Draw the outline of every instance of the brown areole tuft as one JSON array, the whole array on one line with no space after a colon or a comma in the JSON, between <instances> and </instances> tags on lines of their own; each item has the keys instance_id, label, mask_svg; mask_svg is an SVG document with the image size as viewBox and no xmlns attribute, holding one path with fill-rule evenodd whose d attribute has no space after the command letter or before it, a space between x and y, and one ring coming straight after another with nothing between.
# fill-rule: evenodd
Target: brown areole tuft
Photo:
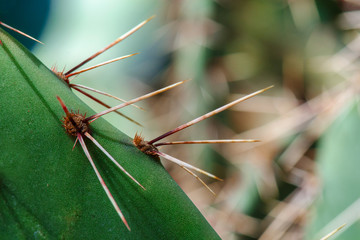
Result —
<instances>
[{"instance_id":1,"label":"brown areole tuft","mask_svg":"<svg viewBox=\"0 0 360 240\"><path fill-rule=\"evenodd\" d=\"M144 138L136 133L134 138L133 141L134 144L139 150L148 155L157 156L158 158L158 153L157 155L158 150L154 145L148 144L148 141L145 141Z\"/></svg>"},{"instance_id":2,"label":"brown areole tuft","mask_svg":"<svg viewBox=\"0 0 360 240\"><path fill-rule=\"evenodd\" d=\"M73 111L70 112L72 113L67 114L62 121L63 122L63 126L68 134L69 134L73 136L77 136L77 133L84 134L90 131L89 124L85 119L86 115L87 114L83 115L78 112L79 113L73 113Z\"/></svg>"}]
</instances>

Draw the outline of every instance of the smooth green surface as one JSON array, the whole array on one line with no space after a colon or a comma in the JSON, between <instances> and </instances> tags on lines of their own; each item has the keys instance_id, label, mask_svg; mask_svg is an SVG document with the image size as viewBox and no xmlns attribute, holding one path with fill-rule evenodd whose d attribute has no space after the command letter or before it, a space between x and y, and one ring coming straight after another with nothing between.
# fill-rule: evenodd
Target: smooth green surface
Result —
<instances>
[{"instance_id":1,"label":"smooth green surface","mask_svg":"<svg viewBox=\"0 0 360 240\"><path fill-rule=\"evenodd\" d=\"M308 225L308 239L319 239L342 225L346 223L346 227L338 232L332 239L359 239L360 233L359 208L360 190L359 186L360 180L360 176L359 172L360 166L360 124L359 101L346 108L322 138L317 159L318 163L318 171L321 179L322 189L321 193L314 207L311 215L312 219Z\"/></svg>"},{"instance_id":2,"label":"smooth green surface","mask_svg":"<svg viewBox=\"0 0 360 240\"><path fill-rule=\"evenodd\" d=\"M219 237L192 203L159 163L142 153L132 145L130 138L120 132L101 118L91 125L93 136L148 190L144 191L121 172L89 140L85 140L96 165L123 212L131 228L131 232L128 231L116 213L96 177L79 144L71 151L75 138L66 134L60 122L64 113L56 98L58 94L69 108L92 116L93 111L77 98L67 86L25 49L0 29L0 93L0 215L0 239L215 239Z\"/></svg>"}]
</instances>

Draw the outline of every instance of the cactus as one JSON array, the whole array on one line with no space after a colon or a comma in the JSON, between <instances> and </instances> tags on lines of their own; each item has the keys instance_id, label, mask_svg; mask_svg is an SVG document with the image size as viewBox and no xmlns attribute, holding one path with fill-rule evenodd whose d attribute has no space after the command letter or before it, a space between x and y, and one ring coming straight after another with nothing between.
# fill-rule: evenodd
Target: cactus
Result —
<instances>
[{"instance_id":1,"label":"cactus","mask_svg":"<svg viewBox=\"0 0 360 240\"><path fill-rule=\"evenodd\" d=\"M104 154L92 144L88 143L88 148L103 178L123 212L131 228L130 232L124 226L106 196L79 144L71 151L75 139L65 133L61 121L64 114L56 98L58 94L71 109L92 115L93 111L73 94L68 85L60 80L25 48L0 28L0 105L0 127L1 133L0 144L1 148L0 163L0 239L47 239L51 238L62 239L213 239L220 239L202 215L169 175L157 160L140 152L132 143L130 138L101 118L91 125L93 135L112 156L145 187L146 191L140 188L111 163Z\"/></svg>"}]
</instances>

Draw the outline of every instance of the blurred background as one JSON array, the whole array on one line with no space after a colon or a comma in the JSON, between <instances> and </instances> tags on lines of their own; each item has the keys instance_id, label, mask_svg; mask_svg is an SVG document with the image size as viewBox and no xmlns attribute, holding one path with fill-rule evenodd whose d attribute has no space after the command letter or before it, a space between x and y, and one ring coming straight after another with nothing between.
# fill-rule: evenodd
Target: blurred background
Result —
<instances>
[{"instance_id":1,"label":"blurred background","mask_svg":"<svg viewBox=\"0 0 360 240\"><path fill-rule=\"evenodd\" d=\"M131 99L175 82L187 79L192 79L183 85L138 104L147 111L129 107L121 112L141 123L143 128L115 114L104 116L108 121L132 138L137 131L149 140L163 133L237 98L271 85L276 87L266 92L168 138L174 140L245 138L258 139L259 143L205 145L165 146L160 150L223 178L225 182L216 182L201 176L217 194L215 197L190 175L178 167L163 161L166 168L223 239L319 239L346 223L345 227L335 234L331 239L357 239L360 234L360 190L358 186L360 179L360 120L358 100L360 41L360 2L355 0L171 0L136 0L76 1L64 0L10 1L0 0L0 20L41 40L45 45L36 44L12 32L16 38L26 44L39 59L50 68L56 66L58 70L68 70L147 18L156 15L148 24L127 39L92 61L86 67L127 54L141 53L133 57L84 73L73 79L73 83L83 84L125 99ZM97 112L104 108L84 96L78 95ZM100 99L112 106L119 104L116 100L96 95Z\"/></svg>"}]
</instances>

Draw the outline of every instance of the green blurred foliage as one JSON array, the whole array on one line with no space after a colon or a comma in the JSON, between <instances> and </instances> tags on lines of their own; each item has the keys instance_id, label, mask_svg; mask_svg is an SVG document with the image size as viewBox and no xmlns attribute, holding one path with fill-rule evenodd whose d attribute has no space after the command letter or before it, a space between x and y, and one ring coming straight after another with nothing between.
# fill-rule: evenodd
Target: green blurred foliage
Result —
<instances>
[{"instance_id":1,"label":"green blurred foliage","mask_svg":"<svg viewBox=\"0 0 360 240\"><path fill-rule=\"evenodd\" d=\"M322 138L317 155L317 169L322 181L322 187L320 196L314 205L311 213L312 219L308 224L308 239L318 239L324 236L343 224L348 225L335 236L341 239L356 239L360 236L359 219L359 202L360 191L357 186L360 180L360 175L357 173L360 166L359 158L360 154L359 142L360 130L360 121L359 102L357 101L344 109L341 114Z\"/></svg>"}]
</instances>

